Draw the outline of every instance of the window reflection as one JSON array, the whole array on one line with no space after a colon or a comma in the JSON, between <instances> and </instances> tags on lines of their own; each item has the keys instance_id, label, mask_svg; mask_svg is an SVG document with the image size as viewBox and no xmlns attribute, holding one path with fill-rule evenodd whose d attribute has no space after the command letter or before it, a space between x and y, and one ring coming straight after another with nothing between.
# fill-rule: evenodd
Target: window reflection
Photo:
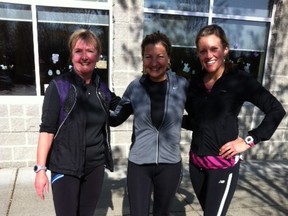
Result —
<instances>
[{"instance_id":1,"label":"window reflection","mask_svg":"<svg viewBox=\"0 0 288 216\"><path fill-rule=\"evenodd\" d=\"M202 70L201 69L201 65L199 60L197 56L197 53L196 48L174 47L172 49L171 63L171 67L172 71L176 72L176 74L189 78L198 71Z\"/></svg>"},{"instance_id":2,"label":"window reflection","mask_svg":"<svg viewBox=\"0 0 288 216\"><path fill-rule=\"evenodd\" d=\"M215 23L221 26L224 30L229 40L231 48L233 49L250 50L259 50L263 51L266 47L268 32L269 28L269 24L265 22L257 22L237 20L219 19L213 19L213 23Z\"/></svg>"},{"instance_id":3,"label":"window reflection","mask_svg":"<svg viewBox=\"0 0 288 216\"><path fill-rule=\"evenodd\" d=\"M197 32L200 28L206 24L208 20L207 18L187 16L175 16L171 15L153 14L149 14L145 14L144 31L144 35L149 34L155 31L159 31L168 35L171 41L174 46L193 46Z\"/></svg>"},{"instance_id":4,"label":"window reflection","mask_svg":"<svg viewBox=\"0 0 288 216\"><path fill-rule=\"evenodd\" d=\"M251 74L261 82L263 76L270 25L269 17L271 17L274 1L270 0L257 0L253 1L239 0L227 0L201 1L151 0L145 0L144 7L152 10L146 10L144 22L144 35L158 30L168 35L171 40L173 48L172 59L172 68L176 73L189 78L196 71L201 70L201 66L197 57L195 46L195 38L197 33L203 26L213 23L220 25L226 32L230 45L230 54L229 59L236 66ZM184 17L181 11L197 12L199 13L186 13ZM184 3L189 6L184 9L179 6ZM210 6L213 10L213 14L207 13Z\"/></svg>"},{"instance_id":5,"label":"window reflection","mask_svg":"<svg viewBox=\"0 0 288 216\"><path fill-rule=\"evenodd\" d=\"M230 45L230 58L233 63L238 65L247 72L252 74L259 81L261 81L263 74L264 65L266 53L267 40L269 28L269 23L263 22L254 22L248 21L234 20L214 19L213 22L219 24L223 28L227 35Z\"/></svg>"},{"instance_id":6,"label":"window reflection","mask_svg":"<svg viewBox=\"0 0 288 216\"><path fill-rule=\"evenodd\" d=\"M0 17L5 20L0 21L0 91L0 95L36 95L35 78L34 58L33 51L32 25L31 18L31 11L29 6L21 5L0 3Z\"/></svg>"},{"instance_id":7,"label":"window reflection","mask_svg":"<svg viewBox=\"0 0 288 216\"><path fill-rule=\"evenodd\" d=\"M157 9L172 10L176 10L194 12L208 12L209 8L209 0L145 0L144 3L144 7L146 8Z\"/></svg>"},{"instance_id":8,"label":"window reflection","mask_svg":"<svg viewBox=\"0 0 288 216\"><path fill-rule=\"evenodd\" d=\"M196 48L174 47L172 49L171 63L171 67L172 71L176 72L176 74L183 76L190 79L192 75L202 70L201 64L198 58ZM261 67L265 57L265 52L249 51L244 51L230 50L228 58L234 66L250 74L260 81L262 77L259 71L264 70Z\"/></svg>"},{"instance_id":9,"label":"window reflection","mask_svg":"<svg viewBox=\"0 0 288 216\"><path fill-rule=\"evenodd\" d=\"M39 59L40 69L41 94L45 94L45 89L51 80L55 77L67 71L72 67L70 59L70 54L68 48L68 43L69 37L76 29L83 28L89 29L95 33L100 39L102 46L102 55L100 60L96 65L99 70L99 74L104 81L108 83L108 48L109 38L108 15L107 11L83 9L55 8L45 7L39 7L38 10L39 17L38 26ZM74 22L68 22L68 20L72 21Z\"/></svg>"},{"instance_id":10,"label":"window reflection","mask_svg":"<svg viewBox=\"0 0 288 216\"><path fill-rule=\"evenodd\" d=\"M263 64L265 57L265 52L255 51L244 51L230 50L229 57L230 61L240 69L250 74L260 81L261 81L263 74L259 72L262 71L263 71Z\"/></svg>"},{"instance_id":11,"label":"window reflection","mask_svg":"<svg viewBox=\"0 0 288 216\"><path fill-rule=\"evenodd\" d=\"M214 0L213 12L215 13L229 15L251 16L260 17L271 17L271 15L273 4L273 0L255 0L251 1L243 0Z\"/></svg>"}]
</instances>

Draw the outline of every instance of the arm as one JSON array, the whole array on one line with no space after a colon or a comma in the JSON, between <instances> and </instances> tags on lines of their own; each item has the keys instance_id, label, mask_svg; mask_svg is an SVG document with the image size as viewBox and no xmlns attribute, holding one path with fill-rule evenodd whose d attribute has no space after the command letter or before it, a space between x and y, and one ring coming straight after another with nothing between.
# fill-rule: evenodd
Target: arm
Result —
<instances>
[{"instance_id":1,"label":"arm","mask_svg":"<svg viewBox=\"0 0 288 216\"><path fill-rule=\"evenodd\" d=\"M133 113L133 109L131 103L131 98L130 100L131 94L130 95L131 89L130 84L125 91L121 100L114 111L110 110L110 115L109 120L110 126L116 127L117 126L121 124L128 119L129 116Z\"/></svg>"},{"instance_id":2,"label":"arm","mask_svg":"<svg viewBox=\"0 0 288 216\"><path fill-rule=\"evenodd\" d=\"M60 101L58 93L56 87L52 81L46 91L42 111L42 116L41 118L42 122L40 126L40 131L38 140L37 155L36 163L42 166L46 166L47 158L49 152L51 148L54 136L57 130L57 123L59 114L60 106ZM34 185L37 195L42 199L44 199L44 192L48 193L49 189L49 181L46 172L42 170L36 173Z\"/></svg>"},{"instance_id":3,"label":"arm","mask_svg":"<svg viewBox=\"0 0 288 216\"><path fill-rule=\"evenodd\" d=\"M192 128L190 124L190 122L189 115L183 115L182 122L182 128L186 129L187 130L192 130Z\"/></svg>"},{"instance_id":4,"label":"arm","mask_svg":"<svg viewBox=\"0 0 288 216\"><path fill-rule=\"evenodd\" d=\"M194 76L193 78L189 80L188 85L186 92L187 97L186 98L185 111L188 113L183 115L182 124L182 128L186 129L187 130L192 130L193 132L193 123L194 123L192 119L193 113L193 107L192 102L193 94L195 91L195 87L199 86L199 84L197 84L198 77Z\"/></svg>"},{"instance_id":5,"label":"arm","mask_svg":"<svg viewBox=\"0 0 288 216\"><path fill-rule=\"evenodd\" d=\"M110 106L109 109L111 110L115 110L117 106L121 100L122 99L118 96L115 96L117 95L113 92L110 92L111 98Z\"/></svg>"},{"instance_id":6,"label":"arm","mask_svg":"<svg viewBox=\"0 0 288 216\"><path fill-rule=\"evenodd\" d=\"M265 115L263 119L259 125L255 128L249 131L248 130L248 134L254 138L254 142L255 144L261 141L269 140L275 131L282 120L286 113L280 102L267 90L263 87L254 79L250 81L251 85L250 89L253 92L250 91L250 96L248 101L252 103L258 107Z\"/></svg>"},{"instance_id":7,"label":"arm","mask_svg":"<svg viewBox=\"0 0 288 216\"><path fill-rule=\"evenodd\" d=\"M117 126L121 124L128 119L128 118L133 112L133 111L132 107L130 103L122 99L117 107L116 107L115 111L110 111L110 115L109 120L110 126L116 127Z\"/></svg>"},{"instance_id":8,"label":"arm","mask_svg":"<svg viewBox=\"0 0 288 216\"><path fill-rule=\"evenodd\" d=\"M40 165L45 166L49 150L50 150L54 136L54 134L43 132L42 131L39 135L37 151L37 164ZM49 191L49 181L45 170L42 170L37 173L36 173L34 185L37 194L43 201L45 197L44 192L48 193Z\"/></svg>"},{"instance_id":9,"label":"arm","mask_svg":"<svg viewBox=\"0 0 288 216\"><path fill-rule=\"evenodd\" d=\"M247 96L246 100L252 103L257 106L260 110L264 112L265 115L261 123L255 128L249 131L248 135L252 136L254 140L254 144L259 143L257 142L264 141L270 139L273 134L282 120L286 113L280 102L267 90L257 81L251 77L247 77L246 84L248 85L245 87L248 91L244 94ZM220 148L220 152L219 154L226 158L229 158L237 154L244 152L250 148L252 148L242 138L238 137L238 138L232 141L228 142Z\"/></svg>"}]
</instances>

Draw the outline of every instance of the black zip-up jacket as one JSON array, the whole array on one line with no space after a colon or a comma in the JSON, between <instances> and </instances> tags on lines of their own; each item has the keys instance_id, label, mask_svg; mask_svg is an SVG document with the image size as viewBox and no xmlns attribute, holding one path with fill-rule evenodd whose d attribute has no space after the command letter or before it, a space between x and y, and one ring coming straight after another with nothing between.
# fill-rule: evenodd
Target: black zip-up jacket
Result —
<instances>
[{"instance_id":1,"label":"black zip-up jacket","mask_svg":"<svg viewBox=\"0 0 288 216\"><path fill-rule=\"evenodd\" d=\"M206 91L203 80L204 73L196 75L191 80L187 99L186 108L188 114L183 121L182 127L193 131L191 146L191 151L201 156L207 155L218 156L221 146L230 141L235 140L238 136L238 116L244 102L250 102L262 110L265 115L261 123L255 128L247 133L254 138L255 144L261 141L268 140L272 135L285 115L285 111L279 101L255 79L251 75L246 72L235 69L231 69L225 72L215 83L210 93Z\"/></svg>"},{"instance_id":2,"label":"black zip-up jacket","mask_svg":"<svg viewBox=\"0 0 288 216\"><path fill-rule=\"evenodd\" d=\"M72 72L67 72L53 80L49 85L45 96L43 105L42 122L40 126L40 132L46 132L55 134L53 142L46 163L49 170L56 172L81 177L84 173L85 155L86 145L85 138L86 116L84 112L81 108L80 93L83 87L83 83L73 70ZM121 99L109 90L105 83L101 82L98 75L94 72L93 77L93 81L96 85L96 94L99 98L102 107L106 114L106 122L103 133L105 138L105 165L109 170L113 171L113 163L110 144L110 131L108 123L109 109L114 110Z\"/></svg>"}]
</instances>

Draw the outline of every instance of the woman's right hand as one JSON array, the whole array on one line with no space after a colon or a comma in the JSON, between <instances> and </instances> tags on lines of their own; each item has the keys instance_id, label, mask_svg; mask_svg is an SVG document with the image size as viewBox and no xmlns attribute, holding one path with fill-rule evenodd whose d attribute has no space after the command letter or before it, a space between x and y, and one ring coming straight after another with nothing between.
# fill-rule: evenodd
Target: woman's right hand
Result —
<instances>
[{"instance_id":1,"label":"woman's right hand","mask_svg":"<svg viewBox=\"0 0 288 216\"><path fill-rule=\"evenodd\" d=\"M36 173L34 185L37 194L43 201L45 198L45 193L46 195L49 191L49 180L48 178L45 170L42 170L37 173Z\"/></svg>"}]
</instances>

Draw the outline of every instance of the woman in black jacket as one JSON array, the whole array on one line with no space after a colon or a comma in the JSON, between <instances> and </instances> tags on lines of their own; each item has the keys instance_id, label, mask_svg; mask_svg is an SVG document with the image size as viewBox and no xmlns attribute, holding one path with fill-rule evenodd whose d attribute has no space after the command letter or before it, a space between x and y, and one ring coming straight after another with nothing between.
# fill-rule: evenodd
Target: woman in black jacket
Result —
<instances>
[{"instance_id":1,"label":"woman in black jacket","mask_svg":"<svg viewBox=\"0 0 288 216\"><path fill-rule=\"evenodd\" d=\"M232 67L225 59L229 52L229 44L225 34L222 28L216 25L209 25L202 28L197 35L196 40L197 51L203 69L191 79L187 101L186 109L188 114L183 121L183 127L193 131L190 155L190 175L193 187L203 210L205 216L222 216L226 214L236 188L239 172L239 164L240 154L252 147L260 141L268 140L274 132L284 116L285 112L279 101L256 80L248 73ZM261 123L255 128L249 131L246 137L242 138L238 136L238 116L242 106L245 101L252 103L263 111L265 116Z\"/></svg>"},{"instance_id":2,"label":"woman in black jacket","mask_svg":"<svg viewBox=\"0 0 288 216\"><path fill-rule=\"evenodd\" d=\"M37 163L33 169L36 173L35 182L35 186L36 192L41 199L44 199L44 192L48 192L49 186L49 182L46 173L47 167L51 172L51 182L53 194L53 198L56 215L60 216L93 215L97 203L101 192L105 166L113 171L113 163L111 153L108 121L109 109L113 110L117 105L120 99L113 94L104 83L100 81L95 65L98 60L101 53L101 43L97 36L91 31L85 29L81 29L74 32L71 36L68 44L71 54L73 68L55 79L51 81L46 91L43 106L37 153Z\"/></svg>"}]
</instances>

